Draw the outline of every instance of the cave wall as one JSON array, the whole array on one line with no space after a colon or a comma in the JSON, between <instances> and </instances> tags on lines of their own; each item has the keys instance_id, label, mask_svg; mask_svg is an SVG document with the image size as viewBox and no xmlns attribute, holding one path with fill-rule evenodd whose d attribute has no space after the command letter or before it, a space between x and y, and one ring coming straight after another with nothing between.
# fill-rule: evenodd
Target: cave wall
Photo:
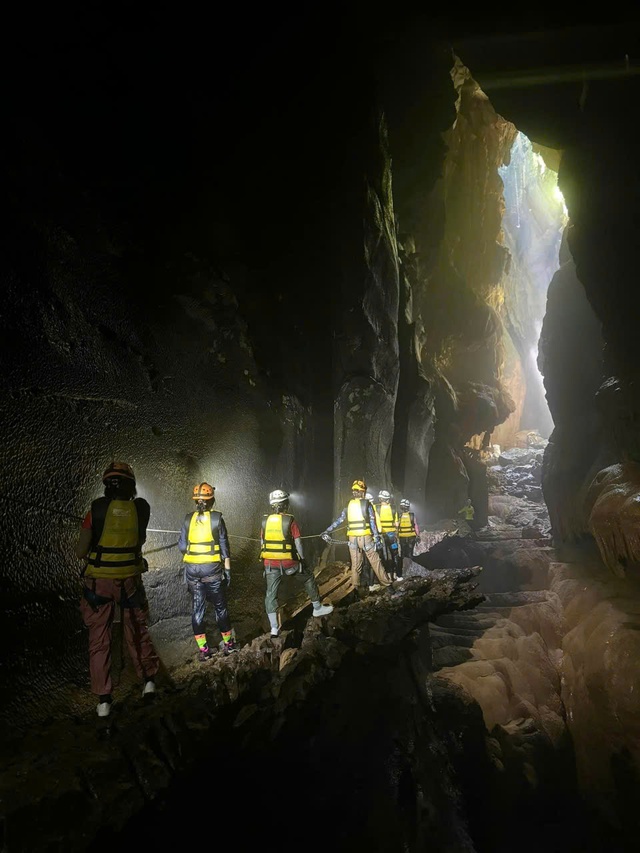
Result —
<instances>
[{"instance_id":1,"label":"cave wall","mask_svg":"<svg viewBox=\"0 0 640 853\"><path fill-rule=\"evenodd\" d=\"M347 49L337 38L333 66L318 75L319 56L284 29L277 37L287 52L274 57L258 39L245 47L247 66L231 79L220 77L222 61L196 49L180 51L180 69L167 67L160 41L151 38L142 53L134 22L129 34L94 31L90 40L64 37L44 83L26 76L8 101L9 131L3 142L3 169L11 218L3 237L2 387L3 441L7 456L19 463L2 469L2 537L10 550L2 575L7 631L3 716L6 722L40 714L37 696L62 694L86 682L86 638L77 609L80 567L72 552L80 517L101 492L100 473L113 456L133 463L140 493L152 504L151 527L176 531L190 506L189 493L199 479L212 481L231 536L234 578L230 593L230 614L241 642L265 630L263 580L256 561L258 526L271 488L289 488L305 535L322 531L343 504L352 478L364 476L374 489L390 485L395 423L412 411L411 431L394 445L408 487L424 491L433 427L433 385L419 369L410 280L397 242L391 152L403 163L411 118L419 114L428 151L422 175L424 193L432 188L444 151L440 133L452 120L454 100L448 51L429 47L420 103L404 103L401 95L413 65L383 78L360 38ZM149 534L147 548L151 570L146 579L154 634L162 655L170 652L172 637L188 634L190 609L172 533ZM48 59L47 45L39 42L28 53L36 68ZM319 559L321 548L310 538L307 556ZM296 60L298 72L292 83L287 63ZM166 24L161 17L154 24L160 37ZM212 93L212 80L227 80Z\"/></svg>"},{"instance_id":2,"label":"cave wall","mask_svg":"<svg viewBox=\"0 0 640 853\"><path fill-rule=\"evenodd\" d=\"M590 535L585 499L597 465L602 469L618 461L633 460L637 454L635 324L638 295L633 283L636 265L636 250L630 231L640 201L640 181L636 161L636 135L628 116L629 105L635 101L639 87L637 71L629 62L637 37L637 23L607 23L601 27L584 26L546 33L542 52L539 34L534 32L509 39L468 39L457 44L457 49L491 99L495 109L511 121L534 142L563 151L557 180L566 202L570 223L561 267L550 290L539 360L555 427L545 461L544 491L554 519L554 530L561 539ZM531 76L529 62L536 55L549 73ZM497 50L494 62L488 63L486 49L490 42ZM584 70L572 76L573 60Z\"/></svg>"},{"instance_id":3,"label":"cave wall","mask_svg":"<svg viewBox=\"0 0 640 853\"><path fill-rule=\"evenodd\" d=\"M639 607L637 530L639 482L637 471L638 426L637 339L638 291L635 285L637 252L631 224L637 220L640 196L636 130L630 117L640 92L640 80L633 62L638 33L636 21L625 25L573 28L549 34L542 54L536 34L521 35L489 68L486 58L487 41L457 46L496 108L534 141L563 151L557 180L566 202L570 223L561 253L561 265L550 286L538 360L555 426L544 457L543 486L556 544L563 546L562 561L551 567L552 589L562 602L567 629L563 642L563 702L575 747L579 782L587 797L633 837L637 832L636 807L639 769L633 677L626 672L637 667L636 616ZM529 70L536 55L543 68L535 80Z\"/></svg>"},{"instance_id":4,"label":"cave wall","mask_svg":"<svg viewBox=\"0 0 640 853\"><path fill-rule=\"evenodd\" d=\"M401 242L408 256L405 270L412 285L414 310L419 318L417 343L422 373L431 384L435 408L435 420L427 473L424 506L418 507L427 522L455 515L468 496L472 495L479 523L487 520L486 483L477 448L464 446L502 423L516 406L502 381L504 329L498 313L500 281L509 256L501 242L502 184L497 170L507 157L516 129L496 115L466 67L454 56L451 77L457 98L455 115L441 137L447 149L442 172L432 190L423 193L421 209L417 210L417 189L412 187L413 206L402 202L403 183L394 184L395 195L400 197L397 207Z\"/></svg>"}]
</instances>

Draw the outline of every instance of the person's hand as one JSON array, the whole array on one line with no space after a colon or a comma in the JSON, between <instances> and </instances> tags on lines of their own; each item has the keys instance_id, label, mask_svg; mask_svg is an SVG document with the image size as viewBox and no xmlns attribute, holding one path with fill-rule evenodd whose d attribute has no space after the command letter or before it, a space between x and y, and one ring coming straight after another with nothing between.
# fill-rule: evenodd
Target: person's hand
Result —
<instances>
[{"instance_id":1,"label":"person's hand","mask_svg":"<svg viewBox=\"0 0 640 853\"><path fill-rule=\"evenodd\" d=\"M231 587L230 586L231 578L231 571L228 569L224 569L224 576L226 583L227 588Z\"/></svg>"},{"instance_id":2,"label":"person's hand","mask_svg":"<svg viewBox=\"0 0 640 853\"><path fill-rule=\"evenodd\" d=\"M374 543L376 550L380 550L382 547L382 542L381 537L378 535L374 537Z\"/></svg>"},{"instance_id":3,"label":"person's hand","mask_svg":"<svg viewBox=\"0 0 640 853\"><path fill-rule=\"evenodd\" d=\"M331 537L329 533L328 532L324 532L321 536L321 537L326 543L331 544Z\"/></svg>"}]
</instances>

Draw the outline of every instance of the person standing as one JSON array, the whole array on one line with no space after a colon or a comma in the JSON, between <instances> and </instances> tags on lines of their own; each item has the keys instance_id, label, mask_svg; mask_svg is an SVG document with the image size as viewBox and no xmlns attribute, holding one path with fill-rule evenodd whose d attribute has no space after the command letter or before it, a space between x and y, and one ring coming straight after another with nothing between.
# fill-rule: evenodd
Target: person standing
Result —
<instances>
[{"instance_id":1,"label":"person standing","mask_svg":"<svg viewBox=\"0 0 640 853\"><path fill-rule=\"evenodd\" d=\"M361 582L363 586L369 587L369 589L378 588L376 585L376 578L368 558L363 561L363 565L361 575ZM365 495L366 500L370 501L373 506L374 499L373 494L368 491Z\"/></svg>"},{"instance_id":2,"label":"person standing","mask_svg":"<svg viewBox=\"0 0 640 853\"><path fill-rule=\"evenodd\" d=\"M387 490L382 489L378 495L378 504L374 505L377 525L381 535L383 560L387 572L391 577L399 577L403 574L400 560L396 528L397 522L397 514L392 503L392 494Z\"/></svg>"},{"instance_id":3,"label":"person standing","mask_svg":"<svg viewBox=\"0 0 640 853\"><path fill-rule=\"evenodd\" d=\"M397 526L398 538L400 547L399 574L398 580L403 580L403 563L405 558L412 560L414 553L415 544L419 535L419 526L416 520L415 514L411 509L411 505L409 499L401 499L399 506L400 510L397 522Z\"/></svg>"},{"instance_id":4,"label":"person standing","mask_svg":"<svg viewBox=\"0 0 640 853\"><path fill-rule=\"evenodd\" d=\"M375 512L371 502L366 499L366 483L362 480L355 480L352 485L352 498L334 522L320 535L326 543L331 543L331 531L340 526L346 521L352 572L352 582L355 589L359 589L362 583L362 570L365 553L380 585L387 586L392 583L392 578L388 574L383 565L378 550L382 544L376 521Z\"/></svg>"},{"instance_id":5,"label":"person standing","mask_svg":"<svg viewBox=\"0 0 640 853\"><path fill-rule=\"evenodd\" d=\"M207 601L213 602L217 626L222 636L224 655L239 651L234 638L226 601L226 592L231 582L231 555L226 526L221 512L212 510L215 500L215 488L204 481L194 487L192 498L196 503L196 509L185 517L179 536L178 549L182 553L185 570L185 580L192 597L192 627L198 650L198 661L203 662L209 659L216 653L216 649L208 644L207 637L203 627Z\"/></svg>"},{"instance_id":6,"label":"person standing","mask_svg":"<svg viewBox=\"0 0 640 853\"><path fill-rule=\"evenodd\" d=\"M287 492L277 488L268 495L271 512L263 517L260 534L261 548L260 557L263 562L266 587L265 608L269 620L271 637L278 637L280 630L278 619L278 592L283 576L300 573L307 593L312 604L314 617L321 617L329 614L334 610L332 605L323 605L320 600L320 594L313 572L305 563L299 524L289 511L290 497Z\"/></svg>"},{"instance_id":7,"label":"person standing","mask_svg":"<svg viewBox=\"0 0 640 853\"><path fill-rule=\"evenodd\" d=\"M470 497L458 512L458 516L462 516L469 526L472 528L474 527L475 510Z\"/></svg>"},{"instance_id":8,"label":"person standing","mask_svg":"<svg viewBox=\"0 0 640 853\"><path fill-rule=\"evenodd\" d=\"M120 607L126 644L138 676L143 680L143 698L152 695L156 690L154 680L159 668L159 661L149 633L147 621L148 607L141 575L147 569L141 550L145 540L151 508L146 500L136 497L136 481L132 467L127 463L113 461L103 473L104 497L94 500L84 519L76 549L78 558L87 560L83 575L83 595L80 606L84 622L89 631L89 662L92 692L98 696L97 714L100 718L110 716L112 701L111 655L112 631L116 605Z\"/></svg>"}]
</instances>

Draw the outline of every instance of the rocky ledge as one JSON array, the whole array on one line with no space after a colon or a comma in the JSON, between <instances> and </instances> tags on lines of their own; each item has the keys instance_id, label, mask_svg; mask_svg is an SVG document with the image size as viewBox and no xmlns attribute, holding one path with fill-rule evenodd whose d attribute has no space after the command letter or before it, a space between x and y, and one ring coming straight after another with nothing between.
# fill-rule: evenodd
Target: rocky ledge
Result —
<instances>
[{"instance_id":1,"label":"rocky ledge","mask_svg":"<svg viewBox=\"0 0 640 853\"><path fill-rule=\"evenodd\" d=\"M476 588L480 567L433 571L427 578L414 578L359 600L354 592L330 616L284 632L277 640L262 635L233 655L215 659L187 675L174 672L149 705L131 700L124 702L104 727L93 716L55 721L31 731L6 756L1 783L4 853L101 850L124 841L162 842L177 820L201 821L201 840L259 841L280 840L270 823L272 807L279 810L282 800L297 806L298 818L286 817L290 827L300 822L307 849L323 846L320 825L331 803L334 849L351 849L369 839L380 848L380 832L388 839L387 850L413 849L426 834L460 850L473 850L444 741L450 734L437 735L436 694L476 717L477 731L483 730L479 710L445 684L431 677L431 645L428 624L443 614L475 607L485 598ZM231 821L227 812L248 809L245 821Z\"/></svg>"}]
</instances>

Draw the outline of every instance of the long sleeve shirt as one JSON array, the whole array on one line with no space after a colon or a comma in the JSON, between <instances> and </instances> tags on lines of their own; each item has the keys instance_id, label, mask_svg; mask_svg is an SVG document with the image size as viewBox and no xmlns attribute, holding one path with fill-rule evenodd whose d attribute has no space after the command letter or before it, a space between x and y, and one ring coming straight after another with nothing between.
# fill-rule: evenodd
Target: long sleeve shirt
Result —
<instances>
[{"instance_id":1,"label":"long sleeve shirt","mask_svg":"<svg viewBox=\"0 0 640 853\"><path fill-rule=\"evenodd\" d=\"M231 557L228 535L222 514L219 519L218 531L220 550L220 555L223 560ZM190 523L192 514L189 514L185 519L180 532L178 544L179 551L183 554L187 553L188 543L188 536Z\"/></svg>"}]
</instances>

